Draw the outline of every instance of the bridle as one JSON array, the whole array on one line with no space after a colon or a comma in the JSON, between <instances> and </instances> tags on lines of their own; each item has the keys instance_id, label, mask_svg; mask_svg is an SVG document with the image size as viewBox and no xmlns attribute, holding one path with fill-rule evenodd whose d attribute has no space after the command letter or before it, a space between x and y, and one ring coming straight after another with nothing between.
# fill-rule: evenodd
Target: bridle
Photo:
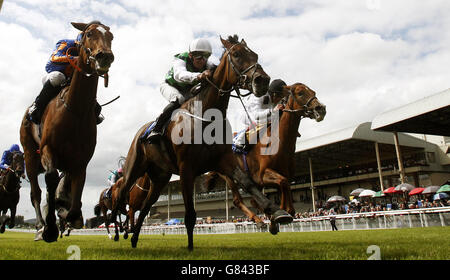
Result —
<instances>
[{"instance_id":1,"label":"bridle","mask_svg":"<svg viewBox=\"0 0 450 280\"><path fill-rule=\"evenodd\" d=\"M316 96L313 96L310 98L308 100L305 104L301 104L295 96L291 90L289 90L289 96L293 96L292 97L295 103L300 106L300 109L294 109L296 110L288 109L283 109L283 112L294 113L300 113L298 112L304 113L300 116L302 117L307 117L311 118L314 114L314 109L309 108L310 103L314 100L318 100ZM286 105L288 101L286 97L282 99L282 105Z\"/></svg>"},{"instance_id":2,"label":"bridle","mask_svg":"<svg viewBox=\"0 0 450 280\"><path fill-rule=\"evenodd\" d=\"M251 92L245 95L241 95L239 89L244 88L248 85L247 84L252 82L257 68L262 66L257 62L242 71L239 70L233 62L231 55L231 51L234 47L238 45L242 45L242 43L236 43L228 49L227 48L226 53L227 59L230 64L232 69L238 78L236 82L232 85L230 89L226 90L222 89L215 85L213 81L206 77L207 82L213 86L217 90L219 95L223 96L224 94L231 93L234 89L239 96L246 96L252 93ZM249 80L247 75L244 75L248 72L253 69L255 70L251 73L251 77ZM245 46L243 47L250 51L248 47Z\"/></svg>"},{"instance_id":3,"label":"bridle","mask_svg":"<svg viewBox=\"0 0 450 280\"><path fill-rule=\"evenodd\" d=\"M88 73L82 69L77 65L77 62L79 57L70 55L70 52L74 49L78 49L78 48L82 49L85 53L87 58L86 59L86 65L90 65L92 60L93 62L97 61L97 59L93 56L92 55L92 50L84 45L86 33L84 32L93 24L87 25L84 31L82 31L82 37L79 44L77 45L80 47L74 47L67 49L66 54L69 63L74 69L82 74L87 77L89 77L92 75L96 75L100 77L104 78L104 86L108 88L108 82L109 78L108 73L107 73L100 75L95 72L95 71L92 73ZM104 25L97 23L93 23L101 26L105 26Z\"/></svg>"}]
</instances>

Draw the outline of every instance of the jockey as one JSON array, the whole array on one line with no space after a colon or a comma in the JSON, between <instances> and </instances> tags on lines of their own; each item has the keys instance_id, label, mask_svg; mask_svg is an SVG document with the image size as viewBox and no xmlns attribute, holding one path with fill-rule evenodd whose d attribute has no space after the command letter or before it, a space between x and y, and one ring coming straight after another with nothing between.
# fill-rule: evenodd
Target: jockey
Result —
<instances>
[{"instance_id":1,"label":"jockey","mask_svg":"<svg viewBox=\"0 0 450 280\"><path fill-rule=\"evenodd\" d=\"M45 68L47 74L42 78L43 88L28 111L27 119L39 125L40 123L42 115L47 105L61 90L65 86L69 84L74 70L72 66L69 63L69 59L67 51L71 49L68 53L72 56L78 56L78 52L77 48L83 36L83 32L80 32L76 40L66 39L59 40L56 44L55 48L48 61ZM100 116L101 107L97 102L95 110L97 117L97 124L100 124L104 120L104 116ZM97 23L95 20L89 24Z\"/></svg>"},{"instance_id":2,"label":"jockey","mask_svg":"<svg viewBox=\"0 0 450 280\"><path fill-rule=\"evenodd\" d=\"M10 166L12 163L12 153L15 152L21 152L18 144L13 144L10 148L10 149L4 151L0 162L0 169L5 170L7 170Z\"/></svg>"},{"instance_id":3,"label":"jockey","mask_svg":"<svg viewBox=\"0 0 450 280\"><path fill-rule=\"evenodd\" d=\"M112 187L123 175L123 170L124 169L120 168L113 172L112 171L108 178L108 183L110 187L109 188L106 192L106 196L107 198L111 198L111 195Z\"/></svg>"},{"instance_id":4,"label":"jockey","mask_svg":"<svg viewBox=\"0 0 450 280\"><path fill-rule=\"evenodd\" d=\"M280 79L274 79L269 86L268 92L262 97L257 97L253 95L248 96L246 101L247 107L248 112L253 121L257 123L262 123L267 122L273 112L284 109L283 104L279 104L282 98L281 94L286 83ZM245 115L245 122L246 128L238 133L233 139L233 143L232 148L234 152L241 153L247 151L249 147L246 145L245 132L256 125L251 123Z\"/></svg>"},{"instance_id":5,"label":"jockey","mask_svg":"<svg viewBox=\"0 0 450 280\"><path fill-rule=\"evenodd\" d=\"M189 46L189 52L186 52L175 55L171 68L166 75L165 80L160 86L160 91L163 96L169 103L164 109L160 116L157 118L156 123L152 131L147 138L149 142L153 142L161 136L162 130L165 124L171 117L173 111L178 108L187 100L191 97L190 90L194 85L212 75L212 70L217 66L207 60L213 51L210 43L207 39L199 38L192 41Z\"/></svg>"}]
</instances>

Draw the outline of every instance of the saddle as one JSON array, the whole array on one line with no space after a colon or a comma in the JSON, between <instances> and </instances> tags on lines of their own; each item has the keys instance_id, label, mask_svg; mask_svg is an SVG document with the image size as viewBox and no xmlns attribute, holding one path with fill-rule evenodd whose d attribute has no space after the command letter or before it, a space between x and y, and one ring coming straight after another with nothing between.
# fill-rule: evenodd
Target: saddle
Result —
<instances>
[{"instance_id":1,"label":"saddle","mask_svg":"<svg viewBox=\"0 0 450 280\"><path fill-rule=\"evenodd\" d=\"M250 128L245 131L245 144L243 148L239 147L234 144L232 144L232 149L234 153L239 154L247 154L257 142L258 141L258 137L262 132L263 134L264 130L268 128L271 124L270 122L266 123L259 123L255 126L253 126L250 130ZM235 134L235 137L237 137L237 134Z\"/></svg>"}]
</instances>

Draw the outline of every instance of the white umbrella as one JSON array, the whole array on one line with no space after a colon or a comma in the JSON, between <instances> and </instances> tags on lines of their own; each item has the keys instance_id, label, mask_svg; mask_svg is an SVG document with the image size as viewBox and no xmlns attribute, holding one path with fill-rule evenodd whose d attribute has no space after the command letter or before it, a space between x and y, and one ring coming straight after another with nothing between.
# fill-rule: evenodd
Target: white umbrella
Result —
<instances>
[{"instance_id":1,"label":"white umbrella","mask_svg":"<svg viewBox=\"0 0 450 280\"><path fill-rule=\"evenodd\" d=\"M346 199L344 197L340 196L334 196L330 197L327 201L328 202L336 202L345 201Z\"/></svg>"},{"instance_id":2,"label":"white umbrella","mask_svg":"<svg viewBox=\"0 0 450 280\"><path fill-rule=\"evenodd\" d=\"M360 188L358 188L354 190L350 193L350 196L359 196L361 192L362 192L366 189Z\"/></svg>"},{"instance_id":3,"label":"white umbrella","mask_svg":"<svg viewBox=\"0 0 450 280\"><path fill-rule=\"evenodd\" d=\"M410 184L406 183L403 183L395 187L395 189L396 191L409 192L415 188L415 187Z\"/></svg>"},{"instance_id":4,"label":"white umbrella","mask_svg":"<svg viewBox=\"0 0 450 280\"><path fill-rule=\"evenodd\" d=\"M359 197L371 197L375 196L376 192L371 190L364 190L364 191L360 193Z\"/></svg>"}]
</instances>

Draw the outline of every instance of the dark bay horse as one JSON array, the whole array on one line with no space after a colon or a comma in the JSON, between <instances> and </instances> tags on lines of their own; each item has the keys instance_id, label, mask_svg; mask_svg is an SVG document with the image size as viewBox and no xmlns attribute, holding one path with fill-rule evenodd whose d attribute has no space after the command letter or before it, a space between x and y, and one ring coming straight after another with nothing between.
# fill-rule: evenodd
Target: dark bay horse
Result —
<instances>
[{"instance_id":1,"label":"dark bay horse","mask_svg":"<svg viewBox=\"0 0 450 280\"><path fill-rule=\"evenodd\" d=\"M326 114L326 108L317 98L315 92L305 85L300 83L296 83L289 86L284 86L283 91L283 96L284 109L279 111L280 116L278 125L274 123L267 127L266 133L261 133L262 137L257 142L248 153L245 158L241 155L233 154L240 168L250 175L252 180L262 188L275 186L281 191L281 203L280 207L293 216L295 215L290 187L290 181L295 172L295 156L296 140L298 136L298 131L301 119L306 117L314 119L318 122L322 121ZM233 202L239 208L251 219L256 223L262 222L253 212L246 207L236 185L233 180L226 176L221 175L233 191ZM269 138L275 129L278 129L278 141L277 150L273 153L262 153L266 148ZM210 172L207 176L205 182L213 182L213 177L219 175L219 173ZM276 234L278 228L275 223L271 223L270 232ZM212 186L207 186L208 189Z\"/></svg>"},{"instance_id":2,"label":"dark bay horse","mask_svg":"<svg viewBox=\"0 0 450 280\"><path fill-rule=\"evenodd\" d=\"M12 159L10 168L1 171L0 180L0 213L6 214L9 208L10 212L10 217L4 220L0 227L0 233L4 233L6 224L9 222L8 227L12 229L15 225L15 218L17 205L19 201L20 195L19 191L21 182L20 178L24 176L24 155L21 151L16 151L12 153Z\"/></svg>"},{"instance_id":3,"label":"dark bay horse","mask_svg":"<svg viewBox=\"0 0 450 280\"><path fill-rule=\"evenodd\" d=\"M207 171L219 169L218 159L232 149L228 141L208 143L202 138L199 142L194 141L197 134L206 131L208 121L200 121L192 116L195 112L196 105L201 104L201 110L196 116L204 113L211 109L220 114L214 121L224 124L231 91L236 88L241 88L249 90L256 96L261 96L267 92L270 78L258 63L258 55L248 48L244 39L239 42L236 35L227 39L220 38L225 50L209 84L202 91L182 105L178 113L173 114L165 135L158 145L143 143L139 140L150 123L146 124L139 129L130 147L124 167L124 181L119 198L118 204L122 204L125 195L137 179L147 173L152 183L144 205L141 210L131 239L132 247L136 247L141 226L152 205L156 202L163 187L167 185L172 174L179 174L181 187L185 206L185 222L188 238L188 249L193 250L193 232L196 221L196 214L193 201L193 183L195 178ZM260 194L259 198L265 199L264 203L271 204L254 185L246 185L251 193ZM222 132L219 128L215 133L226 135L225 124ZM173 141L178 137L187 137L182 142ZM230 170L229 175L233 177L233 169L228 166L224 166ZM113 209L112 219L114 219L116 213ZM269 208L273 210L278 208L274 206ZM194 129L198 125L201 129Z\"/></svg>"},{"instance_id":4,"label":"dark bay horse","mask_svg":"<svg viewBox=\"0 0 450 280\"><path fill-rule=\"evenodd\" d=\"M120 188L120 184L123 182L123 178L119 178L116 183L111 186L111 196L109 199L105 194L109 188L105 188L101 193L99 198L99 202L94 208L94 214L98 217L103 214L105 225L107 232L109 238L112 239L112 234L111 236L109 229L110 221L107 214L108 210L113 210L113 201L115 201L118 194ZM119 224L114 220L115 229L115 233L114 240L117 241L119 240L119 231L118 227L120 227L121 232L123 227L128 221L128 216L125 221L123 225L119 214ZM124 206L118 211L122 214L127 215L127 212ZM127 237L125 235L125 240Z\"/></svg>"},{"instance_id":5,"label":"dark bay horse","mask_svg":"<svg viewBox=\"0 0 450 280\"><path fill-rule=\"evenodd\" d=\"M81 208L81 198L86 176L86 168L95 150L97 133L95 107L99 76L104 75L106 86L107 73L114 58L111 48L111 43L113 36L108 27L98 22L94 22L90 24L80 23L71 23L75 28L83 32L81 41L78 47L79 57L73 65L75 69L70 85L61 90L60 94L48 104L43 114L40 126L42 138L38 137L39 127L26 119L26 111L20 129L20 138L25 154L26 170L31 186L31 200L36 213L36 226L38 230L35 240L43 239L47 242L57 241L58 236L58 229L56 225L55 206L55 193L59 181L58 170L63 171L65 175L63 187L68 189L70 197L70 208L65 219L75 228L80 228L83 224L83 220ZM44 220L40 210L41 194L37 178L41 172L45 172L45 180L47 187L47 197L48 213Z\"/></svg>"}]
</instances>

